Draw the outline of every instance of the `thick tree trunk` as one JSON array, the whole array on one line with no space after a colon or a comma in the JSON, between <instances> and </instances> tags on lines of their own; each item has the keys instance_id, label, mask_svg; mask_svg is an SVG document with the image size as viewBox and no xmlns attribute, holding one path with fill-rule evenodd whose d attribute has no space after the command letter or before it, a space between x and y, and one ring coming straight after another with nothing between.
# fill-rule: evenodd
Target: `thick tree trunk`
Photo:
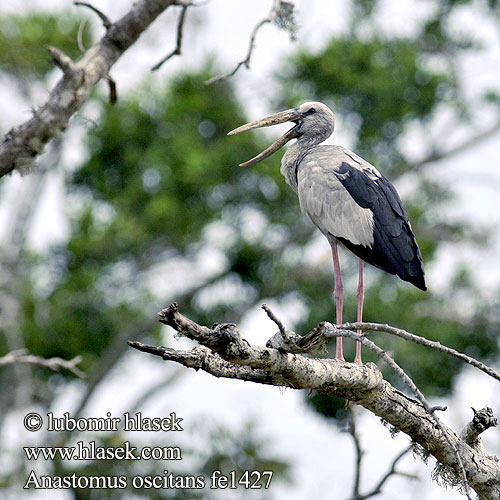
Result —
<instances>
[{"instance_id":1,"label":"thick tree trunk","mask_svg":"<svg viewBox=\"0 0 500 500\"><path fill-rule=\"evenodd\" d=\"M75 63L56 48L49 48L56 64L62 69L64 74L52 91L46 103L34 112L32 118L7 133L0 147L0 177L16 169L27 172L33 166L36 159L44 150L46 144L52 139L61 135L66 128L71 118L87 100L93 87L102 79L107 77L110 69L125 51L130 47L158 16L170 6L175 4L175 0L138 0L127 14L114 23L109 23L105 36L94 46L85 52L82 58Z\"/></svg>"}]
</instances>

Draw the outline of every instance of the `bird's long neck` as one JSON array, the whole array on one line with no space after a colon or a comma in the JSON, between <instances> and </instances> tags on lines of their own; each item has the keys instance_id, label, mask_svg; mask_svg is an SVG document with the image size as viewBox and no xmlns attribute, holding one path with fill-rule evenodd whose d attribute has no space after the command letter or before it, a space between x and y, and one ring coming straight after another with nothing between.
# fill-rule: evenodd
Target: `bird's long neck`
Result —
<instances>
[{"instance_id":1,"label":"bird's long neck","mask_svg":"<svg viewBox=\"0 0 500 500\"><path fill-rule=\"evenodd\" d=\"M285 178L286 182L297 192L297 171L298 165L311 148L323 142L324 138L320 137L308 137L302 136L294 143L289 145L287 150L282 159L280 171Z\"/></svg>"}]
</instances>

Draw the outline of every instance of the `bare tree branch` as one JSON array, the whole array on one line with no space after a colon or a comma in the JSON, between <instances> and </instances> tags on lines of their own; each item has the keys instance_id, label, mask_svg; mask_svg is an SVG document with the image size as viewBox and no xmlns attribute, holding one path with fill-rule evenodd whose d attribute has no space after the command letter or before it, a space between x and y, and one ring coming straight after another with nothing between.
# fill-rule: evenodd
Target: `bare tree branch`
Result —
<instances>
[{"instance_id":1,"label":"bare tree branch","mask_svg":"<svg viewBox=\"0 0 500 500\"><path fill-rule=\"evenodd\" d=\"M357 411L360 408L355 406L350 409L350 415L348 431L353 439L355 450L355 477L353 485L353 492L350 500L365 500L381 493L383 487L387 480L394 475L403 475L409 478L414 479L418 478L415 475L397 471L396 466L401 459L413 448L410 446L401 451L393 460L389 469L369 492L362 494L360 492L361 478L363 451L359 435L357 431Z\"/></svg>"},{"instance_id":2,"label":"bare tree branch","mask_svg":"<svg viewBox=\"0 0 500 500\"><path fill-rule=\"evenodd\" d=\"M94 6L86 2L76 1L72 3L76 6L83 6L88 8L98 15L102 22L106 30L110 29L112 25L112 23L108 17L101 11Z\"/></svg>"},{"instance_id":3,"label":"bare tree branch","mask_svg":"<svg viewBox=\"0 0 500 500\"><path fill-rule=\"evenodd\" d=\"M177 28L177 32L176 47L169 54L159 61L156 65L152 67L152 71L156 71L168 60L176 55L181 55L183 34L183 30L187 11L190 4L184 4L181 9L178 21Z\"/></svg>"},{"instance_id":4,"label":"bare tree branch","mask_svg":"<svg viewBox=\"0 0 500 500\"><path fill-rule=\"evenodd\" d=\"M78 62L69 62L69 58L58 51L54 53L58 64L63 68L64 74L52 91L46 103L36 110L30 119L8 132L0 146L0 177L16 169L27 171L32 167L36 158L43 153L46 144L52 139L61 135L68 125L70 119L88 99L91 91L98 82L109 75L110 69L126 50L130 47L158 16L170 6L175 4L175 0L137 0L128 13L116 22L109 24L106 33L97 44L86 51Z\"/></svg>"},{"instance_id":5,"label":"bare tree branch","mask_svg":"<svg viewBox=\"0 0 500 500\"><path fill-rule=\"evenodd\" d=\"M352 438L354 443L355 449L355 476L353 486L353 491L352 498L357 500L360 496L361 473L362 469L362 459L364 454L358 432L357 431L357 416L358 408L355 406L350 409L350 415L348 431Z\"/></svg>"},{"instance_id":6,"label":"bare tree branch","mask_svg":"<svg viewBox=\"0 0 500 500\"><path fill-rule=\"evenodd\" d=\"M273 5L268 16L255 25L251 34L247 51L245 58L237 63L233 70L227 73L213 77L205 82L206 85L210 85L216 82L227 79L235 75L242 66L245 66L248 70L250 67L250 63L254 48L255 48L255 41L259 30L266 24L272 23L277 18L281 5L281 0L273 0Z\"/></svg>"},{"instance_id":7,"label":"bare tree branch","mask_svg":"<svg viewBox=\"0 0 500 500\"><path fill-rule=\"evenodd\" d=\"M282 322L281 322L267 305L268 304L263 304L261 307L266 313L271 320L276 324L280 332L281 336L286 336L286 330Z\"/></svg>"},{"instance_id":8,"label":"bare tree branch","mask_svg":"<svg viewBox=\"0 0 500 500\"><path fill-rule=\"evenodd\" d=\"M312 358L292 352L286 352L284 345L280 350L268 347L254 346L242 339L235 325L229 324L217 325L213 328L202 326L180 314L175 304L160 313L160 321L170 325L181 335L197 341L201 346L187 351L183 351L129 342L132 347L196 369L200 369L219 377L235 378L297 389L314 389L319 392L347 399L363 406L409 436L414 442L419 444L453 473L454 477L461 479L464 473L468 483L483 499L500 500L500 468L494 458L473 448L439 420L423 397L416 400L402 393L384 380L379 369L372 362L362 365L352 364L334 359ZM313 348L317 345L310 338L324 338L325 332L330 336L345 336L361 340L364 345L374 347L385 361L394 364L393 360L364 336L324 323L318 326L309 336L308 347Z\"/></svg>"},{"instance_id":9,"label":"bare tree branch","mask_svg":"<svg viewBox=\"0 0 500 500\"><path fill-rule=\"evenodd\" d=\"M87 20L83 19L80 24L77 35L77 43L79 48L82 53L83 54L86 50L83 43L83 33L87 23Z\"/></svg>"},{"instance_id":10,"label":"bare tree branch","mask_svg":"<svg viewBox=\"0 0 500 500\"><path fill-rule=\"evenodd\" d=\"M441 344L440 342L432 341L404 330L387 325L375 323L364 322L362 323L345 323L337 327L352 330L373 331L387 333L413 342L444 353L461 360L479 369L500 382L500 375L491 368L477 360L473 358Z\"/></svg>"},{"instance_id":11,"label":"bare tree branch","mask_svg":"<svg viewBox=\"0 0 500 500\"><path fill-rule=\"evenodd\" d=\"M409 479L419 479L415 475L404 472L397 471L396 467L398 463L412 448L409 446L401 451L393 460L391 466L387 472L383 475L379 481L372 490L367 493L358 496L353 498L352 500L365 500L381 493L383 487L387 480L393 476L398 475L406 477Z\"/></svg>"},{"instance_id":12,"label":"bare tree branch","mask_svg":"<svg viewBox=\"0 0 500 500\"><path fill-rule=\"evenodd\" d=\"M478 450L482 453L486 453L486 451L481 440L480 435L482 433L490 427L496 427L498 424L498 420L494 417L492 409L488 407L485 407L478 411L472 408L474 415L472 421L467 424L460 435L461 438L474 449Z\"/></svg>"},{"instance_id":13,"label":"bare tree branch","mask_svg":"<svg viewBox=\"0 0 500 500\"><path fill-rule=\"evenodd\" d=\"M70 78L78 74L78 70L76 66L72 60L57 47L49 46L48 50L55 64L63 71L64 75Z\"/></svg>"},{"instance_id":14,"label":"bare tree branch","mask_svg":"<svg viewBox=\"0 0 500 500\"><path fill-rule=\"evenodd\" d=\"M218 378L229 378L255 382L270 385L277 385L275 378L270 376L265 370L254 369L246 366L235 365L226 361L222 357L203 346L199 346L189 350L180 351L162 346L152 346L139 342L129 340L128 345L140 351L149 353L161 357L166 361L174 361L186 367L195 369L197 371L200 369Z\"/></svg>"},{"instance_id":15,"label":"bare tree branch","mask_svg":"<svg viewBox=\"0 0 500 500\"><path fill-rule=\"evenodd\" d=\"M82 360L82 356L77 356L70 360L66 360L56 357L46 359L41 357L30 354L26 349L19 349L8 353L0 358L0 366L3 366L11 364L23 363L36 365L48 368L54 371L59 371L62 369L69 371L80 378L86 378L86 374L80 370L77 366Z\"/></svg>"}]
</instances>

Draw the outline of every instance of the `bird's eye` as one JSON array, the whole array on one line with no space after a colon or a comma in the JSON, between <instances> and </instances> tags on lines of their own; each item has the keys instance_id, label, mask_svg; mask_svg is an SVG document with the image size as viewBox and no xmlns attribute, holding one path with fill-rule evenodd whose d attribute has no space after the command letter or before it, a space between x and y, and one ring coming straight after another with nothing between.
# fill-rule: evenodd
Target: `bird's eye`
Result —
<instances>
[{"instance_id":1,"label":"bird's eye","mask_svg":"<svg viewBox=\"0 0 500 500\"><path fill-rule=\"evenodd\" d=\"M316 109L315 108L311 108L305 113L306 117L307 115L311 115L315 113L316 111Z\"/></svg>"}]
</instances>

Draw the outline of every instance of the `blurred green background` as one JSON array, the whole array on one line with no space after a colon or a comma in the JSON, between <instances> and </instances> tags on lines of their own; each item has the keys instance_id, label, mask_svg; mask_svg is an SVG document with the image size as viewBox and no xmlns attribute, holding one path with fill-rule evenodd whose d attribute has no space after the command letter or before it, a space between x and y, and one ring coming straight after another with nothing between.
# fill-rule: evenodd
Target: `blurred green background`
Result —
<instances>
[{"instance_id":1,"label":"blurred green background","mask_svg":"<svg viewBox=\"0 0 500 500\"><path fill-rule=\"evenodd\" d=\"M222 70L216 55L190 71L164 71L160 79L145 73L141 83L122 93L114 107L108 103L104 83L95 90L89 104L99 119L85 120L85 109L71 126L78 130L79 160L68 159L63 136L40 161L39 172L14 183L3 179L0 198L19 188L21 194L9 206L0 259L0 355L21 347L41 357L83 358L80 367L89 377L76 383L73 375L27 365L1 367L0 422L6 429L9 414L34 406L48 412L61 394L77 383L80 393L73 416L84 415L88 404L127 353L126 339L165 343L170 336L156 322L155 312L175 299L184 313L202 324L242 321L253 308L270 299L283 307L300 303L300 313L288 327L305 334L320 321L334 319L333 270L321 235L301 214L296 196L279 174L279 155L247 170L235 166L268 146L269 138L257 133L227 138L226 132L249 120L247 105L240 97L237 78L206 86L205 81ZM469 54L479 58L486 49L469 29L457 33L452 20L466 7L481 16L498 15L498 2L433 1L410 35L391 35L378 28L379 1L346 1L349 15L342 33L332 33L321 50L311 50L299 40L275 70L265 108L272 112L316 98L332 106L345 134L352 138L351 148L378 167L393 183L403 186L403 200L428 268L437 273L433 266L443 249L488 245L491 228L479 226L453 210L456 200L453 185L446 185L430 170L436 151L423 149L417 161L401 138L416 130L426 136L442 113L450 118L449 132L465 124L475 130L476 103L466 97L458 62ZM368 269L364 320L392 324L492 363L498 356L498 294L485 295L475 279L473 262L458 264L441 287L424 292L379 271ZM84 10L5 12L0 20L0 86L16 90L28 109L41 84L48 89L56 74L45 47L53 44L74 58L78 58L77 34L83 18L82 42L87 48L99 35L99 25ZM206 473L215 470L275 470L274 489L282 482L293 481L289 461L277 456L249 421L234 433L215 422L206 432L204 454L193 444L189 451L191 472ZM393 355L428 397L448 396L463 365L457 360L378 333L374 340ZM57 173L66 229L65 237L41 250L30 244L42 194ZM47 466L56 474L144 474L145 464L103 462L78 466L57 460ZM310 409L344 426L344 401L318 395L304 398ZM0 476L0 497L11 498L25 477L29 465L19 458ZM356 258L342 258L346 287L345 319L354 320ZM126 491L129 498L218 498L214 492ZM119 491L71 490L65 499L124 498ZM498 115L498 86L475 98L487 112ZM117 433L98 440L108 447L129 437ZM183 378L174 372L164 382L163 390ZM71 443L75 435L58 436L57 445ZM354 358L354 346L347 342L346 360ZM151 474L162 470L163 464L148 464ZM392 373L384 368L384 376L399 386ZM366 351L364 361L378 361ZM2 134L8 128L0 119Z\"/></svg>"}]
</instances>

